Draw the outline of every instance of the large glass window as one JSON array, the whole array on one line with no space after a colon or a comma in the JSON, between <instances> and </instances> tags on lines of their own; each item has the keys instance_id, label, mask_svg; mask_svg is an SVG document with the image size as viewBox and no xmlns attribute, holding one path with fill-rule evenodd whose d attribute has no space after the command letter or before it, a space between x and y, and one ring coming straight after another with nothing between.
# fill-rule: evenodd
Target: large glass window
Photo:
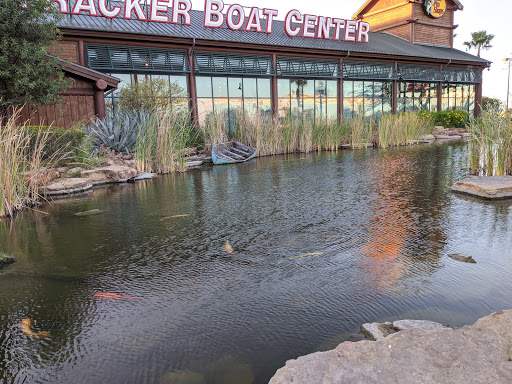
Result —
<instances>
[{"instance_id":1,"label":"large glass window","mask_svg":"<svg viewBox=\"0 0 512 384\"><path fill-rule=\"evenodd\" d=\"M203 124L210 114L224 111L228 120L228 125L230 128L234 127L235 117L238 110L242 110L248 114L252 114L258 111L265 113L271 114L271 102L270 79L266 78L214 77L210 77L196 76L199 123Z\"/></svg>"},{"instance_id":2,"label":"large glass window","mask_svg":"<svg viewBox=\"0 0 512 384\"><path fill-rule=\"evenodd\" d=\"M383 114L392 113L392 82L386 81L343 81L343 118L351 118L362 115L377 121Z\"/></svg>"},{"instance_id":3,"label":"large glass window","mask_svg":"<svg viewBox=\"0 0 512 384\"><path fill-rule=\"evenodd\" d=\"M417 112L423 110L433 112L437 112L437 107L438 83L434 82L420 82L400 81L398 83L397 106L397 113L408 112Z\"/></svg>"},{"instance_id":4,"label":"large glass window","mask_svg":"<svg viewBox=\"0 0 512 384\"><path fill-rule=\"evenodd\" d=\"M337 80L318 80L296 79L278 79L278 99L279 113L280 117L295 116L309 116L317 121L322 120L324 121L337 119L337 107L338 101Z\"/></svg>"},{"instance_id":5,"label":"large glass window","mask_svg":"<svg viewBox=\"0 0 512 384\"><path fill-rule=\"evenodd\" d=\"M122 79L117 89L112 93L105 97L105 100L107 108L118 109L124 107L129 109L133 108L137 108L137 105L144 104L145 99L152 98L164 105L168 104L172 107L182 110L188 110L188 96L187 77L184 75L180 76L168 75L144 74L121 74L113 73L109 75ZM146 86L137 92L132 92L130 96L130 100L123 99L123 89L133 84L136 84L146 82Z\"/></svg>"},{"instance_id":6,"label":"large glass window","mask_svg":"<svg viewBox=\"0 0 512 384\"><path fill-rule=\"evenodd\" d=\"M469 117L474 117L475 109L475 93L476 89L474 84L443 84L442 89L442 111L457 110L463 110L467 112Z\"/></svg>"}]
</instances>

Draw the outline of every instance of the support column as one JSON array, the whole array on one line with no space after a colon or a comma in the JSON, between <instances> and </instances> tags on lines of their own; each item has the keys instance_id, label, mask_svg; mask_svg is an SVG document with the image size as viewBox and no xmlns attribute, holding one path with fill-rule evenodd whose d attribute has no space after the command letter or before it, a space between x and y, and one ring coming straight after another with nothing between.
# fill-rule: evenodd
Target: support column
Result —
<instances>
[{"instance_id":1,"label":"support column","mask_svg":"<svg viewBox=\"0 0 512 384\"><path fill-rule=\"evenodd\" d=\"M272 59L275 73L271 79L271 94L272 100L271 98L272 112L274 117L277 117L279 112L278 95L277 69L277 57L276 53L272 53Z\"/></svg>"},{"instance_id":2,"label":"support column","mask_svg":"<svg viewBox=\"0 0 512 384\"><path fill-rule=\"evenodd\" d=\"M475 117L480 117L482 110L481 112L482 96L482 83L478 83L475 87ZM483 74L483 70L480 70L480 75L482 79Z\"/></svg>"},{"instance_id":3,"label":"support column","mask_svg":"<svg viewBox=\"0 0 512 384\"><path fill-rule=\"evenodd\" d=\"M343 82L342 73L339 78L337 80L338 100L337 104L337 111L338 121L340 124L343 118ZM343 59L339 59L340 70L343 71Z\"/></svg>"},{"instance_id":4,"label":"support column","mask_svg":"<svg viewBox=\"0 0 512 384\"><path fill-rule=\"evenodd\" d=\"M438 91L437 106L437 110L440 111L442 110L442 96L443 84L444 83L440 82L438 84Z\"/></svg>"},{"instance_id":5,"label":"support column","mask_svg":"<svg viewBox=\"0 0 512 384\"><path fill-rule=\"evenodd\" d=\"M188 49L188 55L190 66L191 72L187 76L189 92L189 106L191 121L193 125L197 127L199 124L198 108L197 99L197 94L195 73L194 56L192 48Z\"/></svg>"},{"instance_id":6,"label":"support column","mask_svg":"<svg viewBox=\"0 0 512 384\"><path fill-rule=\"evenodd\" d=\"M398 82L397 80L393 80L392 83L392 114L396 115L397 113L397 108L398 88ZM399 63L395 62L395 73L397 73L398 69L398 64Z\"/></svg>"},{"instance_id":7,"label":"support column","mask_svg":"<svg viewBox=\"0 0 512 384\"><path fill-rule=\"evenodd\" d=\"M96 81L94 88L94 93L93 97L94 99L95 113L98 119L103 119L106 117L106 109L104 93L107 87L106 81L101 79Z\"/></svg>"},{"instance_id":8,"label":"support column","mask_svg":"<svg viewBox=\"0 0 512 384\"><path fill-rule=\"evenodd\" d=\"M78 43L78 61L79 65L84 66L84 67L87 66L86 58L86 54L85 45L83 40L79 40Z\"/></svg>"}]
</instances>

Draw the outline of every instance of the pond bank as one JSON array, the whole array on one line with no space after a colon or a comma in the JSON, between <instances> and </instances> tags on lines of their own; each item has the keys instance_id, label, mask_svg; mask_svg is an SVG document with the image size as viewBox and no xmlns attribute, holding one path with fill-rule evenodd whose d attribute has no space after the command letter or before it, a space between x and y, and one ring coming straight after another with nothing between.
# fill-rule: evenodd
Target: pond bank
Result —
<instances>
[{"instance_id":1,"label":"pond bank","mask_svg":"<svg viewBox=\"0 0 512 384\"><path fill-rule=\"evenodd\" d=\"M293 383L300 384L323 383L373 383L388 384L405 383L409 384L478 382L479 383L512 383L512 310L497 312L480 319L473 325L454 330L430 331L411 329L400 331L378 341L344 342L335 349L327 352L319 352L287 361L285 367L280 368L268 384L278 384Z\"/></svg>"}]
</instances>

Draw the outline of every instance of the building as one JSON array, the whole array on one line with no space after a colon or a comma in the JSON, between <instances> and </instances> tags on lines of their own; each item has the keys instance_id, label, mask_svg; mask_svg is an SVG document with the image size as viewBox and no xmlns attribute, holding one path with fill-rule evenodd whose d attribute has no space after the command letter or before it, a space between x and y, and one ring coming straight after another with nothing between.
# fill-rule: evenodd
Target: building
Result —
<instances>
[{"instance_id":1,"label":"building","mask_svg":"<svg viewBox=\"0 0 512 384\"><path fill-rule=\"evenodd\" d=\"M454 13L464 8L458 0L367 0L351 19L309 15L293 10L282 16L272 9L244 8L238 5L226 5L220 0L205 0L205 11L191 11L191 0L174 0L167 2L156 0L118 2L107 0L57 0L57 4L65 15L58 25L63 34L63 40L55 53L75 66L122 80L116 90L106 90L104 96L107 107L115 107L122 87L143 78L160 78L173 84L172 102L177 106L188 107L195 121L202 122L211 111L227 111L230 117L238 107L250 112L258 111L282 115L299 111L314 115L316 119L333 119L361 114L377 118L384 113L425 110L432 111L463 109L473 116L478 113L482 95L482 72L490 62L453 48ZM96 114L102 117L104 113L101 107Z\"/></svg>"}]
</instances>

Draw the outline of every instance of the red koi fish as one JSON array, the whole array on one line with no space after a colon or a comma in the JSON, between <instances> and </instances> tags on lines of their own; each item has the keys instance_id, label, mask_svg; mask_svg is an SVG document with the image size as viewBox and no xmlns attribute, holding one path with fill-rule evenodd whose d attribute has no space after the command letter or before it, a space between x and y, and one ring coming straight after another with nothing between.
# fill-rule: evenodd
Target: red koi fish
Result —
<instances>
[{"instance_id":1,"label":"red koi fish","mask_svg":"<svg viewBox=\"0 0 512 384\"><path fill-rule=\"evenodd\" d=\"M112 293L97 293L93 295L95 298L114 299L136 299L136 297L132 296L126 296L118 294Z\"/></svg>"},{"instance_id":2,"label":"red koi fish","mask_svg":"<svg viewBox=\"0 0 512 384\"><path fill-rule=\"evenodd\" d=\"M29 318L25 318L27 319L22 320L20 324L21 331L26 335L32 337L36 338L39 337L49 337L51 333L47 332L33 332L32 328L33 326L32 320Z\"/></svg>"}]
</instances>

